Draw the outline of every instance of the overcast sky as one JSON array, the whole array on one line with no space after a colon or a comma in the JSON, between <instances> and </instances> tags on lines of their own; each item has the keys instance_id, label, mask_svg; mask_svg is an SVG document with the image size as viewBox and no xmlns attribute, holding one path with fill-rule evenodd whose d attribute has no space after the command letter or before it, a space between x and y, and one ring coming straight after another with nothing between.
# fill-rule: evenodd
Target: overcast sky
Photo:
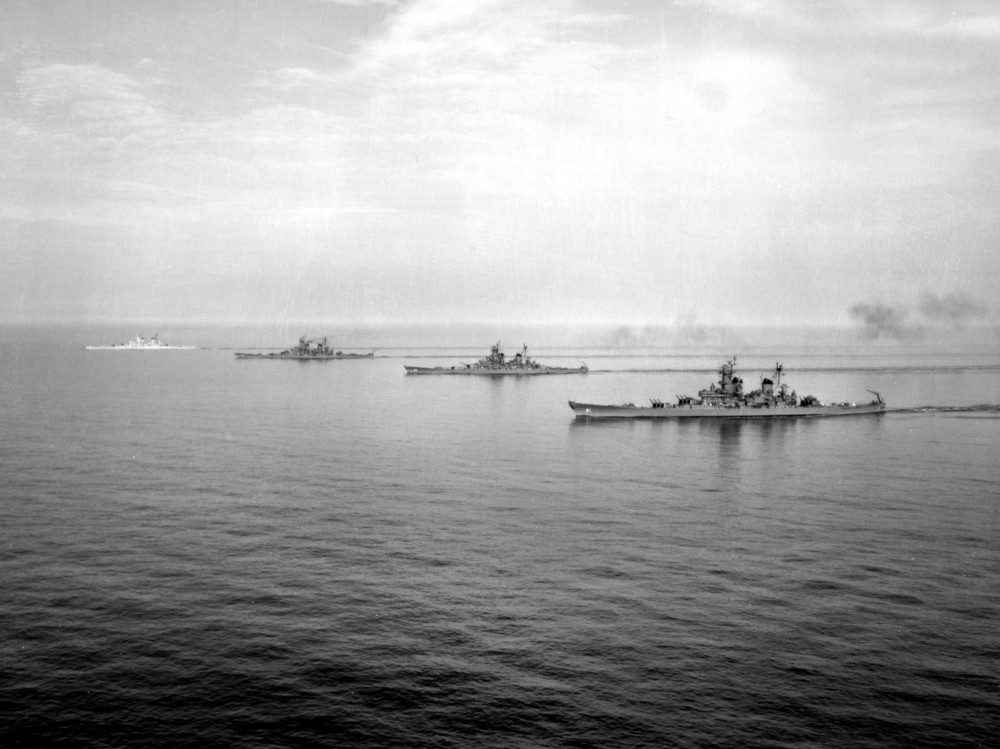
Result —
<instances>
[{"instance_id":1,"label":"overcast sky","mask_svg":"<svg viewBox=\"0 0 1000 749\"><path fill-rule=\"evenodd\" d=\"M557 1L531 0L266 0L230 2L0 0L0 320L113 321L517 321L893 324L919 320L996 323L1000 256L1000 5L995 2L716 0Z\"/></svg>"}]
</instances>

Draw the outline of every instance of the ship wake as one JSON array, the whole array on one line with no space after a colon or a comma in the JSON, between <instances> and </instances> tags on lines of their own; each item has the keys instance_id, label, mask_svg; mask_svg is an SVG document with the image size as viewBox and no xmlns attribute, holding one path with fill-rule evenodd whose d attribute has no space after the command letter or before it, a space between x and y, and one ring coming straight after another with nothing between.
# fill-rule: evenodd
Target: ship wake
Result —
<instances>
[{"instance_id":1,"label":"ship wake","mask_svg":"<svg viewBox=\"0 0 1000 749\"><path fill-rule=\"evenodd\" d=\"M887 410L893 413L945 413L966 414L995 416L1000 417L1000 404L976 404L978 405L960 406L949 406L933 405L905 408L892 408Z\"/></svg>"}]
</instances>

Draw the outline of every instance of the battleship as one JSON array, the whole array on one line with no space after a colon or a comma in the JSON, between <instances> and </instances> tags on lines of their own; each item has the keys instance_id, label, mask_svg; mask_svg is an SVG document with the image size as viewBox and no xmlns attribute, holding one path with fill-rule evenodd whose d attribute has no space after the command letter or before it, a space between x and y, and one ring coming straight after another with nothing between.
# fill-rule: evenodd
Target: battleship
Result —
<instances>
[{"instance_id":1,"label":"battleship","mask_svg":"<svg viewBox=\"0 0 1000 749\"><path fill-rule=\"evenodd\" d=\"M529 357L527 353L527 345L512 358L508 358L501 350L501 344L498 342L492 346L488 356L473 363L463 363L459 366L443 367L425 367L404 365L407 374L473 375L489 376L506 375L521 376L587 373L588 368L585 364L577 368L557 367L540 364Z\"/></svg>"},{"instance_id":2,"label":"battleship","mask_svg":"<svg viewBox=\"0 0 1000 749\"><path fill-rule=\"evenodd\" d=\"M235 352L236 359L275 359L298 360L302 361L309 360L356 359L374 358L374 351L366 353L347 353L333 349L327 345L327 338L317 339L308 339L303 335L295 347L278 352L265 353L261 352L250 353L246 352Z\"/></svg>"},{"instance_id":3,"label":"battleship","mask_svg":"<svg viewBox=\"0 0 1000 749\"><path fill-rule=\"evenodd\" d=\"M196 347L192 345L172 345L164 342L159 339L159 335L155 334L152 338L147 339L140 335L134 339L120 344L98 345L90 345L84 347L88 350L194 350Z\"/></svg>"},{"instance_id":4,"label":"battleship","mask_svg":"<svg viewBox=\"0 0 1000 749\"><path fill-rule=\"evenodd\" d=\"M637 406L633 403L606 405L568 401L577 419L621 418L677 419L682 418L773 418L841 416L885 413L886 405L881 395L872 389L867 391L875 396L874 400L861 404L849 402L824 403L811 395L800 397L781 381L783 366L777 363L773 376L762 378L760 388L749 392L744 392L742 379L735 374L736 356L722 365L719 371L719 382L699 392L697 397L677 395L677 403L667 403L658 399L651 399L649 406Z\"/></svg>"}]
</instances>

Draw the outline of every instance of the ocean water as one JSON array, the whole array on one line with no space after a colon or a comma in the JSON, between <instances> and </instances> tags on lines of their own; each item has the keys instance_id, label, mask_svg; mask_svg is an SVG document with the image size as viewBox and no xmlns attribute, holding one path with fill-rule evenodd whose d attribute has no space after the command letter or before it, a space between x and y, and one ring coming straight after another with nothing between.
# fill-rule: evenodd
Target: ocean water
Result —
<instances>
[{"instance_id":1,"label":"ocean water","mask_svg":"<svg viewBox=\"0 0 1000 749\"><path fill-rule=\"evenodd\" d=\"M748 384L782 360L789 385L824 399L868 401L868 388L882 392L893 411L878 417L756 422L577 422L566 401L638 402L706 387L732 349L714 343L675 348L538 345L532 353L544 363L591 365L587 375L519 379L407 377L402 364L473 361L493 342L381 336L374 360L314 362L236 361L234 348L272 343L265 330L195 335L198 351L85 352L84 344L126 340L133 332L18 328L0 331L4 376L0 389L0 742L3 746L700 747L994 747L1000 732L1000 350L993 345L743 344L737 361ZM355 338L337 347L365 351L374 342Z\"/></svg>"}]
</instances>

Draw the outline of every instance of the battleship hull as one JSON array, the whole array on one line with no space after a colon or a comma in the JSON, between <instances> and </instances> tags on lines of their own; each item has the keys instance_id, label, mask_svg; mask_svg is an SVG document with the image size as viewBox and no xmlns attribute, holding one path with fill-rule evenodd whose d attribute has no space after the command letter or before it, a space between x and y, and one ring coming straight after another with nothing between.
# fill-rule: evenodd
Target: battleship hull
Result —
<instances>
[{"instance_id":1,"label":"battleship hull","mask_svg":"<svg viewBox=\"0 0 1000 749\"><path fill-rule=\"evenodd\" d=\"M374 352L370 352L365 354L349 353L327 354L261 353L253 353L237 352L235 355L237 359L257 359L311 361L316 360L349 359L369 359L374 357Z\"/></svg>"},{"instance_id":2,"label":"battleship hull","mask_svg":"<svg viewBox=\"0 0 1000 749\"><path fill-rule=\"evenodd\" d=\"M474 376L511 376L515 377L544 375L577 374L588 372L586 364L578 368L556 367L548 366L535 361L527 354L527 345L513 357L506 357L501 350L500 342L498 342L491 347L490 354L474 363L463 363L459 366L445 367L427 367L404 365L407 374L422 375L451 375Z\"/></svg>"},{"instance_id":3,"label":"battleship hull","mask_svg":"<svg viewBox=\"0 0 1000 749\"><path fill-rule=\"evenodd\" d=\"M450 375L473 376L512 376L516 377L525 376L572 374L580 374L588 371L586 367L576 368L545 367L529 368L512 367L508 368L466 367L424 367L404 365L407 374L422 375Z\"/></svg>"},{"instance_id":4,"label":"battleship hull","mask_svg":"<svg viewBox=\"0 0 1000 749\"><path fill-rule=\"evenodd\" d=\"M196 346L162 344L160 345L145 345L141 346L135 345L91 345L85 346L85 350L103 350L126 351L162 351L171 350L175 351L182 350L194 350Z\"/></svg>"},{"instance_id":5,"label":"battleship hull","mask_svg":"<svg viewBox=\"0 0 1000 749\"><path fill-rule=\"evenodd\" d=\"M125 343L105 345L89 345L85 346L85 350L101 350L130 351L141 350L145 351L156 350L194 350L196 347L192 345L173 345L161 341L157 333L152 338L148 339L141 335L132 340Z\"/></svg>"},{"instance_id":6,"label":"battleship hull","mask_svg":"<svg viewBox=\"0 0 1000 749\"><path fill-rule=\"evenodd\" d=\"M578 419L686 419L691 418L760 419L846 416L880 414L886 411L885 403L875 403L858 405L846 404L799 406L782 405L769 407L732 407L694 404L688 405L637 406L629 404L615 405L588 404L569 401L569 405Z\"/></svg>"}]
</instances>

